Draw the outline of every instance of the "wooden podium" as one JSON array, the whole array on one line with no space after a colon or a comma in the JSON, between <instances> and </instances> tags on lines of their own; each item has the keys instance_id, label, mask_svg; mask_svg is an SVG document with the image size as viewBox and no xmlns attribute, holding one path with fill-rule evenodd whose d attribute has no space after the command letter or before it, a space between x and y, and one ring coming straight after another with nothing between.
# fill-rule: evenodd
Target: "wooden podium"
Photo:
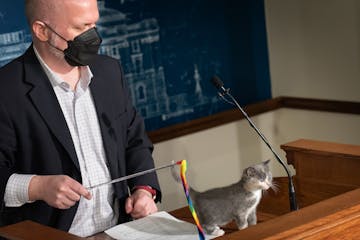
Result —
<instances>
[{"instance_id":1,"label":"wooden podium","mask_svg":"<svg viewBox=\"0 0 360 240\"><path fill-rule=\"evenodd\" d=\"M249 239L253 240L264 239L270 240L281 239L306 239L310 240L329 239L360 239L360 188L317 203L275 218L240 231L237 231L224 236L218 239Z\"/></svg>"},{"instance_id":2,"label":"wooden podium","mask_svg":"<svg viewBox=\"0 0 360 240\"><path fill-rule=\"evenodd\" d=\"M236 231L234 227L230 224L226 230L227 234L216 239L226 240L249 239L253 240L264 239L270 240L281 239L307 239L311 240L326 239L360 239L360 188L320 202L293 212L277 217L240 231ZM89 238L82 238L54 229L29 221L19 223L0 228L0 236L13 240L37 240L41 239L62 240L108 240L113 239L103 233ZM173 215L184 220L192 221L190 213L186 207L172 212Z\"/></svg>"},{"instance_id":3,"label":"wooden podium","mask_svg":"<svg viewBox=\"0 0 360 240\"><path fill-rule=\"evenodd\" d=\"M215 239L249 239L253 240L264 239L270 240L289 239L306 239L310 240L329 239L360 239L360 146L332 143L301 139L281 146L286 151L288 163L293 165L297 172L294 181L300 209L290 213L287 195L287 187L286 178L279 179L281 195L269 194L263 198L258 208L258 224L239 231L233 222L225 226L226 235ZM17 224L7 226L0 228L0 236L13 240L36 240L40 239L65 240L113 240L108 235L102 233L86 238L82 238L48 227L29 221L25 221ZM191 215L187 207L170 212L174 216L185 221L193 222Z\"/></svg>"}]
</instances>

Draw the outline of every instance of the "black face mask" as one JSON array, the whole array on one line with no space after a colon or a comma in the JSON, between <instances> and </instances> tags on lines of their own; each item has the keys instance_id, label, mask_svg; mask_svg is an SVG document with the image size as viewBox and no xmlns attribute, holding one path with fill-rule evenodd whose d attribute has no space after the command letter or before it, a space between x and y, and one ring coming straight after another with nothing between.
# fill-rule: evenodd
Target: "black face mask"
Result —
<instances>
[{"instance_id":1,"label":"black face mask","mask_svg":"<svg viewBox=\"0 0 360 240\"><path fill-rule=\"evenodd\" d=\"M67 40L56 32L50 27L46 25L49 29L61 38L67 41L68 47L63 51L55 46L49 43L53 47L63 52L65 60L72 66L84 66L89 65L97 54L102 40L95 27L91 28L77 36L72 40Z\"/></svg>"}]
</instances>

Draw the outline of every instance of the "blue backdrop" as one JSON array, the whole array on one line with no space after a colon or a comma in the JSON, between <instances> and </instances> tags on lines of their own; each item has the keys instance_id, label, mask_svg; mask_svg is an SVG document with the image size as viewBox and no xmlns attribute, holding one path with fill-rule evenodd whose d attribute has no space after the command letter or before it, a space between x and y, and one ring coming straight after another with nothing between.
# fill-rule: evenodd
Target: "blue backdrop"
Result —
<instances>
[{"instance_id":1,"label":"blue backdrop","mask_svg":"<svg viewBox=\"0 0 360 240\"><path fill-rule=\"evenodd\" d=\"M242 105L252 103L271 98L271 90L269 73L267 43L263 0L118 0L109 1L98 1L100 14L100 19L97 26L104 41L99 52L117 58L122 64L131 92L132 98L139 112L144 116L148 131L154 130L174 124L224 111L232 107L221 101L210 81L213 75L218 75ZM0 65L4 65L12 59L24 52L31 42L30 36L23 12L23 0L13 0L0 2Z\"/></svg>"}]
</instances>

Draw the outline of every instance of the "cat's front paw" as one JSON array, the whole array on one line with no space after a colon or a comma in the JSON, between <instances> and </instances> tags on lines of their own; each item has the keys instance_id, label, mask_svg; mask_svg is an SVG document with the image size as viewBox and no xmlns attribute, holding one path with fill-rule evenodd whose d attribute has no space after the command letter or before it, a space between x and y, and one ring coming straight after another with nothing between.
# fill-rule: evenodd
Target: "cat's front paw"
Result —
<instances>
[{"instance_id":1,"label":"cat's front paw","mask_svg":"<svg viewBox=\"0 0 360 240\"><path fill-rule=\"evenodd\" d=\"M219 237L217 236L223 236L225 233L226 232L217 226L211 233L211 235Z\"/></svg>"}]
</instances>

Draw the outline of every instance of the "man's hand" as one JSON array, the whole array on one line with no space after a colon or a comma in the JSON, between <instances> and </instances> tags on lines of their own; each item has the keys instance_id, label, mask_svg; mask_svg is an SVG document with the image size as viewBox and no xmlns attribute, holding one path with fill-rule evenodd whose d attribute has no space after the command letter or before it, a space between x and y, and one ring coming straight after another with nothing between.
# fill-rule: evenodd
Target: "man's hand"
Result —
<instances>
[{"instance_id":1,"label":"man's hand","mask_svg":"<svg viewBox=\"0 0 360 240\"><path fill-rule=\"evenodd\" d=\"M28 192L30 201L43 200L49 205L56 208L63 209L67 209L73 206L76 202L80 200L81 196L85 197L87 199L91 199L91 195L89 191L77 181L65 175L55 175L39 176L37 175L32 178L29 185L29 190Z\"/></svg>"},{"instance_id":2,"label":"man's hand","mask_svg":"<svg viewBox=\"0 0 360 240\"><path fill-rule=\"evenodd\" d=\"M126 200L125 207L126 213L130 214L134 219L142 218L158 211L157 207L153 199L151 194L147 191L142 189L138 189Z\"/></svg>"}]
</instances>

